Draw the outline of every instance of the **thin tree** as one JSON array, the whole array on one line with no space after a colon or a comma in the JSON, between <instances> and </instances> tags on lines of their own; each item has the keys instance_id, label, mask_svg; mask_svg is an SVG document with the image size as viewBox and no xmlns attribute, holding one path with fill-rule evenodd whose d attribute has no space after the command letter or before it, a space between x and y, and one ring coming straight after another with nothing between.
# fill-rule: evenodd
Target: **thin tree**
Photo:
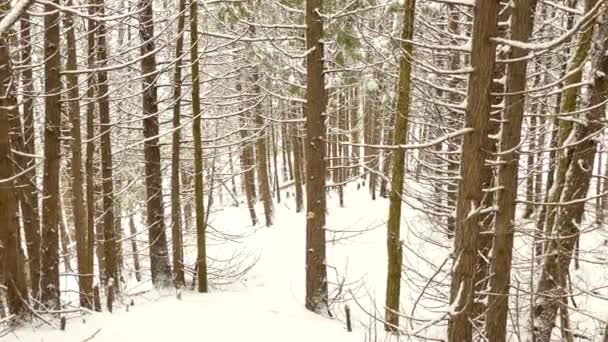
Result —
<instances>
[{"instance_id":1,"label":"thin tree","mask_svg":"<svg viewBox=\"0 0 608 342\"><path fill-rule=\"evenodd\" d=\"M82 155L81 148L82 144L81 133L80 108L80 99L77 74L69 73L66 78L68 88L67 93L69 97L68 108L69 117L71 125L71 153L72 203L76 241L76 248L79 278L80 298L80 305L89 309L93 309L93 269L87 261L89 251L87 241L88 228L87 223L87 214L85 205L83 188L84 178L82 167ZM63 23L66 29L67 47L66 71L77 71L77 65L76 42L75 35L74 18L72 14L65 14ZM70 5L72 1L68 1L67 5Z\"/></svg>"},{"instance_id":2,"label":"thin tree","mask_svg":"<svg viewBox=\"0 0 608 342\"><path fill-rule=\"evenodd\" d=\"M200 87L200 80L199 53L198 48L199 44L198 27L198 3L194 0L190 0L190 55L191 59L192 95L193 127L194 150L195 210L195 220L197 236L197 264L196 264L198 284L198 292L204 293L208 291L206 244L206 234L205 213L203 191L203 166L202 143L201 120Z\"/></svg>"},{"instance_id":3,"label":"thin tree","mask_svg":"<svg viewBox=\"0 0 608 342\"><path fill-rule=\"evenodd\" d=\"M105 22L101 21L97 24L96 39L96 61L100 69L97 74L97 87L98 91L97 98L99 113L100 148L101 160L101 169L103 224L102 234L103 238L103 253L106 273L101 275L102 285L108 286L108 310L110 308L114 293L119 287L108 285L118 284L119 278L117 257L115 221L114 194L113 159L111 138L112 126L110 119L110 101L108 72L104 68L108 62L106 37L107 33ZM105 14L105 7L104 0L95 0L95 14L102 18Z\"/></svg>"},{"instance_id":4,"label":"thin tree","mask_svg":"<svg viewBox=\"0 0 608 342\"><path fill-rule=\"evenodd\" d=\"M396 332L399 328L399 303L401 289L402 249L400 238L402 197L404 184L405 160L405 149L393 150L392 159L389 211L387 225L387 242L388 264L386 292L385 330ZM413 45L406 42L412 40L414 32L414 27L416 0L405 0L404 7L403 27L401 35L402 41L400 48L403 54L400 59L399 70L399 78L397 88L397 105L395 115L393 145L405 144L407 138L411 91L411 80L412 66L409 59L413 54Z\"/></svg>"},{"instance_id":5,"label":"thin tree","mask_svg":"<svg viewBox=\"0 0 608 342\"><path fill-rule=\"evenodd\" d=\"M141 57L141 70L143 82L142 105L144 117L143 121L145 165L145 175L147 206L147 225L149 230L150 258L152 281L156 287L169 287L172 279L169 261L167 243L163 211L162 194L161 163L159 143L159 124L158 101L156 80L157 76L156 63L156 54L152 53L155 49L154 34L153 2L149 0L139 0L138 5L140 12L140 33L141 43L140 47Z\"/></svg>"},{"instance_id":6,"label":"thin tree","mask_svg":"<svg viewBox=\"0 0 608 342\"><path fill-rule=\"evenodd\" d=\"M181 124L182 70L183 50L185 26L185 21L186 5L185 0L180 0L178 4L179 15L178 15L176 47L175 54L175 61L173 81L173 121L172 148L171 181L171 224L172 246L172 258L174 277L174 283L177 288L181 288L185 283L183 260L183 252L180 191L181 193L180 180L180 146Z\"/></svg>"}]
</instances>

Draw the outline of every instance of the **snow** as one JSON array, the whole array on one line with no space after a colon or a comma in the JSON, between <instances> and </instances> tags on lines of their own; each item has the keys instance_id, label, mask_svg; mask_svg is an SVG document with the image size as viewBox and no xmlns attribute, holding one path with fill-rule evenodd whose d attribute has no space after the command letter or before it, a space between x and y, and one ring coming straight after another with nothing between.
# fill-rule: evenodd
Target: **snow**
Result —
<instances>
[{"instance_id":1,"label":"snow","mask_svg":"<svg viewBox=\"0 0 608 342\"><path fill-rule=\"evenodd\" d=\"M388 201L382 198L372 202L365 186L357 191L354 183L345 187L345 208L339 207L337 194L328 192L327 247L327 269L333 319L314 314L304 308L305 282L305 225L306 211L295 213L294 195L276 205L276 224L271 227L251 227L246 208L226 207L212 214L208 251L212 264L210 269L221 270L227 266L221 262L237 257L239 263L254 266L236 282L213 280L211 292L205 295L184 290L179 300L173 288L159 292L152 289L150 283L128 279L121 303L116 303L114 313L86 314L82 316L77 312L70 314L65 332L45 325L27 326L3 337L1 342L81 342L92 336L93 342L139 341L174 341L197 339L208 341L287 341L364 341L377 333L379 342L385 340L382 322L386 274L386 243L385 222L388 211ZM403 213L401 237L404 243L402 305L401 314L415 319L402 319L401 329L408 335L406 341L424 341L423 337L444 339L446 319L456 310L448 300L450 271L458 261L450 256L452 241L429 223L427 217L413 209L415 202L411 197L406 197ZM603 244L606 238L597 229L584 234L581 243L581 269L572 271L573 288L579 309L572 312L572 322L576 331L591 338L599 336L603 327L597 320L587 318L585 311L602 320L608 317L605 301L594 298L608 295L604 288L608 280L608 274L601 271L605 253ZM519 305L521 317L529 317L529 308L524 305L528 299L524 293L530 283L530 266L522 266L529 262L534 244L529 233L533 221L518 219L516 226L520 228L515 237L513 283L524 290L512 298L512 305ZM347 332L344 320L346 304L350 307L354 332ZM62 290L77 288L73 276L62 280ZM425 191L419 185L406 181L406 193ZM192 259L196 247L193 243L185 253ZM529 321L522 319L520 330L525 334ZM132 298L136 306L126 308ZM262 214L261 202L255 210ZM186 238L193 238L192 232L187 232Z\"/></svg>"}]
</instances>

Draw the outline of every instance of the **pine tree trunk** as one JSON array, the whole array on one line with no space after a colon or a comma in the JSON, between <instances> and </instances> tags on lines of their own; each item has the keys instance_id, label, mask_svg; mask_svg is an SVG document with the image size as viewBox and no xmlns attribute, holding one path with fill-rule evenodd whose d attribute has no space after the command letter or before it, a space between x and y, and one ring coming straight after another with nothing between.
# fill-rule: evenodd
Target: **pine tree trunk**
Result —
<instances>
[{"instance_id":1,"label":"pine tree trunk","mask_svg":"<svg viewBox=\"0 0 608 342\"><path fill-rule=\"evenodd\" d=\"M534 152L536 146L535 142L536 136L536 131L534 127L533 119L531 116L528 120L529 132L528 153L526 157L526 174L528 175L526 179L526 200L526 204L524 212L524 218L528 218L532 216L534 210L534 206L530 202L534 202L534 191L535 193L534 184L534 170L535 164L534 155L533 150Z\"/></svg>"},{"instance_id":2,"label":"pine tree trunk","mask_svg":"<svg viewBox=\"0 0 608 342\"><path fill-rule=\"evenodd\" d=\"M338 107L336 112L337 118L336 117L337 125L337 133L335 138L337 143L337 147L334 167L338 176L337 183L339 202L339 207L344 207L344 184L346 180L346 175L348 170L346 161L348 157L344 144L345 140L346 124L347 119L346 96L342 90L338 94Z\"/></svg>"},{"instance_id":3,"label":"pine tree trunk","mask_svg":"<svg viewBox=\"0 0 608 342\"><path fill-rule=\"evenodd\" d=\"M95 103L97 78L95 72L91 72L87 77L87 89L86 94L88 101L86 111L86 159L85 163L86 187L87 236L87 249L86 263L87 269L91 270L92 278L94 278L94 269L96 232L95 178L95 169L94 165L95 159ZM95 36L97 28L97 21L88 18L87 23L87 62L90 69L95 69ZM89 15L95 16L95 0L90 0ZM100 275L102 269L99 263ZM90 305L94 305L94 300Z\"/></svg>"},{"instance_id":4,"label":"pine tree trunk","mask_svg":"<svg viewBox=\"0 0 608 342\"><path fill-rule=\"evenodd\" d=\"M360 144L359 129L359 88L355 86L349 93L349 104L350 102L349 110L351 141L352 144ZM355 166L351 168L350 173L353 177L357 177L361 174L359 164L361 163L360 158L360 152L361 148L357 146L351 146L351 156L352 162Z\"/></svg>"},{"instance_id":5,"label":"pine tree trunk","mask_svg":"<svg viewBox=\"0 0 608 342\"><path fill-rule=\"evenodd\" d=\"M447 187L447 207L451 211L447 219L447 231L449 237L453 236L456 225L455 214L458 189L458 184L457 180L449 180ZM447 172L448 176L453 177L457 177L459 173L460 159L460 154L457 153L461 144L461 139L455 139L448 147L449 157L448 155ZM459 26L460 12L452 5L448 7L449 15L448 32L456 37L459 33ZM460 67L460 52L454 51L450 53L449 70L458 70ZM450 115L450 124L456 126L459 121L459 116L457 112L451 110ZM450 102L454 104L463 102L461 98L456 92L450 92ZM449 85L451 89L457 89L459 81L453 77L449 80Z\"/></svg>"},{"instance_id":6,"label":"pine tree trunk","mask_svg":"<svg viewBox=\"0 0 608 342\"><path fill-rule=\"evenodd\" d=\"M112 126L110 120L109 85L108 72L102 69L97 74L97 79L99 119L102 189L103 225L103 249L105 273L101 275L102 281L102 285L106 286L112 283L117 284L119 278L118 271L117 254L115 232L115 223L113 173L112 148L111 139ZM98 67L102 68L107 66L107 48L106 37L107 33L105 22L101 21L97 24L96 41L96 59ZM104 0L96 0L96 15L103 17L105 14L105 7ZM110 292L119 288L118 286L110 286L108 296L112 297L114 294Z\"/></svg>"},{"instance_id":7,"label":"pine tree trunk","mask_svg":"<svg viewBox=\"0 0 608 342\"><path fill-rule=\"evenodd\" d=\"M535 296L534 311L534 335L536 342L550 342L558 309L565 309L562 299L566 294L566 281L573 252L580 233L579 229L584 211L585 202L579 200L586 197L590 186L598 143L594 140L585 138L595 135L603 128L601 121L606 111L605 95L608 90L608 56L604 55L608 47L607 26L604 22L599 31L601 38L595 49L595 55L592 61L595 72L589 108L594 108L586 113L585 124L577 123L575 127L569 127L574 133L574 141L579 141L577 145L570 147L558 166L558 172L563 161L568 163L564 172L560 194L557 198L561 202L574 202L576 203L560 207L555 213L554 226L545 228L554 232L556 237L547 242L540 277L537 288L539 295ZM595 0L586 0L587 12L596 4ZM608 15L608 9L604 9L604 16Z\"/></svg>"},{"instance_id":8,"label":"pine tree trunk","mask_svg":"<svg viewBox=\"0 0 608 342\"><path fill-rule=\"evenodd\" d=\"M284 181L293 180L294 178L294 174L292 160L292 153L293 149L292 144L292 140L288 133L292 130L288 128L286 123L282 123L281 126L282 148L282 154Z\"/></svg>"},{"instance_id":9,"label":"pine tree trunk","mask_svg":"<svg viewBox=\"0 0 608 342\"><path fill-rule=\"evenodd\" d=\"M399 331L399 319L401 284L402 256L402 248L400 236L401 224L402 196L404 184L406 165L406 157L405 150L399 149L392 152L389 210L387 224L387 245L388 263L385 310L385 330L395 332ZM397 106L395 114L393 145L401 145L406 143L407 137L410 110L412 65L409 59L414 53L412 44L400 43L403 54L400 58L399 71L399 78L397 88ZM404 41L412 40L414 33L414 28L416 0L406 0L403 5L404 11L403 25L401 37Z\"/></svg>"},{"instance_id":10,"label":"pine tree trunk","mask_svg":"<svg viewBox=\"0 0 608 342\"><path fill-rule=\"evenodd\" d=\"M281 188L279 182L279 169L277 157L278 149L275 129L273 125L271 128L271 140L273 157L274 169L274 176L275 190L277 198L277 203L281 203Z\"/></svg>"},{"instance_id":11,"label":"pine tree trunk","mask_svg":"<svg viewBox=\"0 0 608 342\"><path fill-rule=\"evenodd\" d=\"M193 126L194 151L195 209L195 219L197 238L197 265L196 263L198 286L198 292L204 293L208 291L207 275L206 238L206 228L205 213L203 193L203 163L202 142L201 121L200 86L199 53L198 48L199 44L198 25L198 1L190 0L190 54L191 60L192 90L192 109L194 117Z\"/></svg>"},{"instance_id":12,"label":"pine tree trunk","mask_svg":"<svg viewBox=\"0 0 608 342\"><path fill-rule=\"evenodd\" d=\"M157 288L170 287L172 278L169 261L163 209L162 196L161 164L159 142L159 123L158 102L156 80L157 75L155 54L150 53L155 49L154 35L153 4L151 0L139 0L138 5L140 13L139 21L140 25L141 53L141 70L143 82L142 104L144 117L143 124L144 136L146 140L144 144L146 185L147 213L147 223L149 231L150 255L152 282Z\"/></svg>"},{"instance_id":13,"label":"pine tree trunk","mask_svg":"<svg viewBox=\"0 0 608 342\"><path fill-rule=\"evenodd\" d=\"M307 309L320 314L326 314L328 303L328 290L326 260L325 217L326 213L325 178L325 140L326 130L324 122L325 118L326 98L324 68L323 20L320 16L322 9L322 0L306 0L306 24L307 28L306 41L306 49L311 52L306 55L307 78L305 111L306 115L306 195L306 294L305 305Z\"/></svg>"},{"instance_id":14,"label":"pine tree trunk","mask_svg":"<svg viewBox=\"0 0 608 342\"><path fill-rule=\"evenodd\" d=\"M265 221L265 225L268 227L273 225L274 209L269 181L268 162L268 156L266 140L266 130L261 106L258 104L254 110L255 111L254 118L256 129L261 131L258 135L255 143L256 151L256 162L259 190L264 209ZM258 69L254 67L252 78L253 82L253 90L255 94L261 94L261 90L258 81L260 83Z\"/></svg>"},{"instance_id":15,"label":"pine tree trunk","mask_svg":"<svg viewBox=\"0 0 608 342\"><path fill-rule=\"evenodd\" d=\"M133 214L129 215L129 231L131 236L130 239L132 252L133 264L136 279L138 282L141 281L141 271L139 257L139 252L137 244L137 238L136 236L137 232L134 221Z\"/></svg>"},{"instance_id":16,"label":"pine tree trunk","mask_svg":"<svg viewBox=\"0 0 608 342\"><path fill-rule=\"evenodd\" d=\"M19 230L18 201L15 181L10 179L14 177L10 138L11 124L11 116L19 114L17 110L11 110L10 95L13 79L9 48L9 38L8 33L2 33L0 37L0 92L1 96L0 101L0 221L3 226L0 230L0 283L7 288L7 302L9 314L20 315L26 312L28 305L28 292L22 255ZM0 14L4 14L7 10L8 2L3 2L0 6Z\"/></svg>"},{"instance_id":17,"label":"pine tree trunk","mask_svg":"<svg viewBox=\"0 0 608 342\"><path fill-rule=\"evenodd\" d=\"M185 283L185 279L183 263L183 245L181 217L181 203L180 198L181 194L180 179L180 156L181 122L182 70L183 50L185 27L186 5L185 0L179 0L178 7L179 13L177 27L177 34L175 56L175 61L173 83L173 124L172 145L171 182L171 224L172 246L172 258L174 277L174 283L177 289L183 287Z\"/></svg>"},{"instance_id":18,"label":"pine tree trunk","mask_svg":"<svg viewBox=\"0 0 608 342\"><path fill-rule=\"evenodd\" d=\"M519 157L515 149L520 143L525 104L525 96L522 92L526 89L527 73L527 61L523 58L527 52L513 47L509 58L519 60L507 65L506 93L515 94L505 97L505 110L503 114L500 141L500 152L510 151L500 156L504 163L499 171L498 185L502 187L497 197L497 206L501 209L496 212L495 232L492 251L490 259L490 282L489 293L496 294L489 297L488 301L485 325L486 337L491 341L501 342L507 340L507 330L508 297L510 284L513 247L514 224L518 184ZM511 16L511 35L510 39L518 41L528 41L532 33L536 1L516 0Z\"/></svg>"},{"instance_id":19,"label":"pine tree trunk","mask_svg":"<svg viewBox=\"0 0 608 342\"><path fill-rule=\"evenodd\" d=\"M297 213L301 212L303 208L303 188L302 190L303 182L303 175L301 171L303 167L302 155L300 151L302 150L298 124L296 123L293 128L290 128L292 132L291 136L293 149L294 173L294 186L295 190L296 212Z\"/></svg>"},{"instance_id":20,"label":"pine tree trunk","mask_svg":"<svg viewBox=\"0 0 608 342\"><path fill-rule=\"evenodd\" d=\"M588 28L583 32L571 63L567 77L564 82L564 89L561 101L561 113L566 113L575 112L577 105L577 100L579 87L573 86L581 82L582 78L582 69L581 67L587 58L588 52L591 46L594 29L595 17L591 21ZM567 169L571 159L572 149L562 150L557 151L556 161L557 165L555 170L553 182L552 186L549 192L550 195L547 202L553 203L558 202L562 192ZM544 232L545 236L550 236L555 222L557 211L557 207L549 207L546 211L546 216L544 224ZM570 134L573 126L572 122L568 120L562 120L559 124L559 145L563 146ZM585 11L587 12L593 8L598 0L585 0Z\"/></svg>"},{"instance_id":21,"label":"pine tree trunk","mask_svg":"<svg viewBox=\"0 0 608 342\"><path fill-rule=\"evenodd\" d=\"M74 225L76 236L76 248L79 278L80 298L80 305L89 309L93 309L93 269L89 267L89 263L87 262L88 252L87 236L88 232L87 219L87 214L85 206L83 185L84 181L82 166L80 108L78 81L78 76L75 74L67 74L66 78L68 89L68 94L69 100L68 110L71 127L71 158L72 202L74 221ZM73 15L67 13L64 18L64 26L67 31L66 34L68 50L67 55L66 70L71 71L77 70L77 60L74 21ZM69 6L71 1L66 4Z\"/></svg>"},{"instance_id":22,"label":"pine tree trunk","mask_svg":"<svg viewBox=\"0 0 608 342\"><path fill-rule=\"evenodd\" d=\"M40 215L38 203L38 192L36 184L36 169L33 167L37 161L32 157L24 157L25 160L24 167L30 170L23 176L27 178L27 183L24 184L23 193L24 195L21 201L21 206L25 235L27 252L29 261L29 268L32 296L35 300L40 298L40 274L41 270L40 257ZM24 152L32 156L36 154L35 141L34 108L33 97L32 95L34 91L32 70L31 66L24 66L21 77L23 92L22 98L23 106L22 112L24 125L23 130L24 144ZM29 15L25 12L21 19L21 58L24 63L31 63L31 53L32 49L31 42Z\"/></svg>"},{"instance_id":23,"label":"pine tree trunk","mask_svg":"<svg viewBox=\"0 0 608 342\"><path fill-rule=\"evenodd\" d=\"M50 4L44 4L44 10L49 13L44 16L44 72L45 78L44 82L45 100L44 160L42 212L41 264L42 269L41 276L41 302L48 309L54 310L60 308L59 269L59 229L58 225L60 216L59 209L59 204L60 151L61 108L60 99L61 90L60 71L60 27L59 14L53 4L59 5L59 1L55 0Z\"/></svg>"},{"instance_id":24,"label":"pine tree trunk","mask_svg":"<svg viewBox=\"0 0 608 342\"><path fill-rule=\"evenodd\" d=\"M500 0L476 0L473 22L471 59L472 71L469 76L468 97L466 111L465 127L472 128L473 132L464 136L462 147L462 159L457 203L454 254L457 261L454 266L451 280L450 299L451 305L457 314L451 316L448 325L448 341L453 342L472 341L472 327L471 323L474 303L474 279L477 262L478 241L482 216L479 211L482 206L484 185L479 180L481 171L486 165L487 154L484 148L490 128L490 117L492 98L490 90L492 85L496 52L496 44L489 39L496 36L498 32L498 14L500 7Z\"/></svg>"}]
</instances>

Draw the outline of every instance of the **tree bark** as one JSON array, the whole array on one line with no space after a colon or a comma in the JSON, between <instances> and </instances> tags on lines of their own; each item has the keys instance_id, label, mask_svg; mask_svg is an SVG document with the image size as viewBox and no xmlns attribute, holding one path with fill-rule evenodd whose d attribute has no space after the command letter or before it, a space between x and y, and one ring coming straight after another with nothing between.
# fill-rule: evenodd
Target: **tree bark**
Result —
<instances>
[{"instance_id":1,"label":"tree bark","mask_svg":"<svg viewBox=\"0 0 608 342\"><path fill-rule=\"evenodd\" d=\"M537 288L539 295L535 296L534 311L534 337L537 342L546 342L550 341L558 308L565 309L563 299L567 295L566 288L567 275L575 245L580 233L579 229L584 211L585 201L579 201L572 204L562 205L555 211L554 227L545 227L554 233L555 237L548 241L545 248L545 255L540 277ZM593 139L584 139L598 133L603 127L602 120L606 111L605 95L608 90L608 56L604 53L608 48L607 24L603 23L600 28L601 38L595 49L595 55L592 61L593 65L592 70L598 70L594 75L593 86L591 90L590 111L586 113L585 124L578 123L572 127L573 141L579 142L574 146L569 147L565 158L559 161L558 171L563 161L569 162L563 174L562 187L557 201L562 203L580 200L586 197L589 190L597 148L597 142ZM608 8L604 8L604 16L608 15ZM594 0L587 0L587 7Z\"/></svg>"},{"instance_id":2,"label":"tree bark","mask_svg":"<svg viewBox=\"0 0 608 342\"><path fill-rule=\"evenodd\" d=\"M152 0L139 0L138 5L140 12L141 66L143 85L142 104L144 117L143 124L145 143L144 142L147 205L147 223L149 231L150 255L152 282L157 288L170 287L172 278L169 261L163 209L162 196L161 163L159 143L159 121L157 89L156 80L157 76L156 63L156 55L151 53L155 48L154 35L153 4Z\"/></svg>"},{"instance_id":3,"label":"tree bark","mask_svg":"<svg viewBox=\"0 0 608 342\"><path fill-rule=\"evenodd\" d=\"M80 291L79 293L80 305L89 309L93 309L93 270L87 261L89 251L87 249L88 245L87 240L88 229L87 222L87 212L85 206L83 186L84 182L84 177L82 167L82 154L81 149L82 143L81 134L80 111L80 97L78 85L78 76L75 74L67 74L66 78L68 89L68 95L69 99L68 108L69 117L71 124L71 168L72 186L72 202L74 221L74 226L76 234L76 246ZM77 61L75 32L73 15L66 13L64 17L64 26L67 31L66 33L68 50L67 55L66 70L77 71ZM67 6L72 3L68 0Z\"/></svg>"},{"instance_id":4,"label":"tree bark","mask_svg":"<svg viewBox=\"0 0 608 342\"><path fill-rule=\"evenodd\" d=\"M500 0L476 0L474 10L471 58L472 71L469 76L468 97L466 111L465 127L473 128L473 132L464 136L462 148L462 159L457 204L454 252L455 262L451 279L450 300L454 312L448 323L448 341L453 342L472 341L472 328L471 324L475 284L473 280L475 275L480 225L483 217L479 211L482 205L483 195L483 185L479 180L481 171L486 165L487 153L484 147L489 131L492 96L490 91L492 84L496 52L496 44L490 39L498 34L498 14L500 7Z\"/></svg>"},{"instance_id":5,"label":"tree bark","mask_svg":"<svg viewBox=\"0 0 608 342\"><path fill-rule=\"evenodd\" d=\"M521 57L527 55L525 51L513 47L509 58L519 60L507 65L506 93L513 94L505 97L505 109L503 113L500 142L500 152L510 151L502 155L503 164L499 172L498 184L501 188L497 197L497 205L499 209L496 214L494 241L490 261L490 291L493 295L489 297L485 323L486 337L491 341L501 342L507 340L507 331L508 297L510 285L514 227L518 183L519 157L515 147L520 144L522 127L525 105L525 94L527 75L527 61ZM511 15L511 40L522 41L528 41L532 33L536 1L516 0Z\"/></svg>"},{"instance_id":6,"label":"tree bark","mask_svg":"<svg viewBox=\"0 0 608 342\"><path fill-rule=\"evenodd\" d=\"M59 0L53 0L51 4L44 4L44 10L49 13L44 16L44 70L45 78L44 83L45 99L44 161L43 192L42 205L43 209L42 216L41 259L42 270L41 277L41 302L49 310L60 309L59 272L59 204L60 149L61 108L60 99L61 90L60 71L60 27L59 14L56 10L54 5L59 5Z\"/></svg>"},{"instance_id":7,"label":"tree bark","mask_svg":"<svg viewBox=\"0 0 608 342\"><path fill-rule=\"evenodd\" d=\"M95 159L95 102L97 77L95 72L91 72L87 77L87 89L86 94L88 101L86 111L86 159L85 164L86 186L86 202L87 224L87 253L86 260L87 268L91 270L92 276L94 279L94 264L95 254L96 230L95 179L95 169L94 165ZM96 56L95 51L95 36L97 29L97 21L88 18L87 23L87 61L89 69L94 69ZM96 0L90 0L89 15L94 16L96 9L94 5ZM99 267L100 273L102 269L100 263ZM94 299L91 305L94 305Z\"/></svg>"},{"instance_id":8,"label":"tree bark","mask_svg":"<svg viewBox=\"0 0 608 342\"><path fill-rule=\"evenodd\" d=\"M261 106L257 105L255 108L254 119L256 130L260 130L255 143L256 147L256 164L258 180L259 190L264 209L265 221L266 227L273 226L274 209L269 182L268 161L268 156L266 140L266 130ZM261 90L258 82L260 82L257 67L254 67L252 76L254 93L257 94L261 94Z\"/></svg>"},{"instance_id":9,"label":"tree bark","mask_svg":"<svg viewBox=\"0 0 608 342\"><path fill-rule=\"evenodd\" d=\"M190 0L190 48L192 83L192 108L194 117L193 126L194 151L195 183L195 209L197 240L197 264L198 292L203 293L208 292L207 275L206 248L206 225L203 192L203 166L202 141L201 125L200 86L199 55L198 48L199 44L198 27L198 3L194 0Z\"/></svg>"},{"instance_id":10,"label":"tree bark","mask_svg":"<svg viewBox=\"0 0 608 342\"><path fill-rule=\"evenodd\" d=\"M387 245L388 263L385 310L385 330L395 332L399 331L399 316L401 285L402 249L400 237L401 221L402 198L406 166L406 159L405 150L399 149L392 152L389 209L387 224ZM403 25L401 36L403 41L400 45L403 54L400 58L399 71L399 77L397 89L397 106L395 114L393 145L401 145L406 143L408 133L411 92L411 80L412 66L409 58L413 57L413 45L404 42L413 39L414 29L416 0L406 0L403 5L404 10Z\"/></svg>"},{"instance_id":11,"label":"tree bark","mask_svg":"<svg viewBox=\"0 0 608 342\"><path fill-rule=\"evenodd\" d=\"M183 244L181 214L181 203L180 198L181 194L180 179L180 151L181 129L181 108L182 86L182 70L183 50L185 27L186 5L185 0L179 0L178 7L179 14L177 25L177 34L175 56L175 61L173 83L173 124L172 145L171 184L171 212L172 258L174 278L174 285L178 288L184 287L185 279L183 263Z\"/></svg>"},{"instance_id":12,"label":"tree bark","mask_svg":"<svg viewBox=\"0 0 608 342\"><path fill-rule=\"evenodd\" d=\"M99 119L102 189L103 225L103 249L105 272L101 277L103 286L112 283L117 284L119 279L116 255L116 251L114 198L112 149L111 138L112 126L110 122L109 87L108 72L102 69L97 72L97 79ZM107 48L106 37L107 33L105 22L101 21L97 23L96 42L96 60L98 67L102 68L107 66ZM105 7L104 0L96 0L95 5L95 12L97 16L103 17L105 14ZM113 291L119 288L118 286L109 286L107 291ZM108 296L113 296L113 293L108 292Z\"/></svg>"},{"instance_id":13,"label":"tree bark","mask_svg":"<svg viewBox=\"0 0 608 342\"><path fill-rule=\"evenodd\" d=\"M38 191L36 185L36 170L34 166L36 162L34 157L24 157L25 160L24 167L30 170L24 175L28 182L24 186L23 191L24 195L21 201L21 205L28 258L32 297L36 299L40 299L40 274L41 270L40 257L40 215L38 203ZM23 104L22 111L24 127L23 131L24 143L24 152L32 156L35 155L35 134L33 93L34 91L32 69L29 65L24 67L21 77L23 92L23 96L22 100ZM31 42L29 15L25 12L21 19L21 58L24 63L32 63L31 58L32 47Z\"/></svg>"},{"instance_id":14,"label":"tree bark","mask_svg":"<svg viewBox=\"0 0 608 342\"><path fill-rule=\"evenodd\" d=\"M325 89L324 66L323 21L320 15L322 11L322 0L306 0L306 49L311 52L306 55L307 78L305 111L306 115L306 197L306 292L305 305L307 309L319 314L327 312L328 298L328 290L326 262L326 250L325 227L326 220L325 171L325 140L326 132L325 123L326 93Z\"/></svg>"},{"instance_id":15,"label":"tree bark","mask_svg":"<svg viewBox=\"0 0 608 342\"><path fill-rule=\"evenodd\" d=\"M12 92L11 86L13 79L9 48L9 33L1 33L0 38L0 221L3 225L0 229L0 284L7 287L7 302L9 314L20 315L26 312L28 305L28 293L22 256L19 229L17 188L14 177L10 138L11 134L11 116L18 115L18 110L11 110L10 92ZM9 2L1 2L0 7L0 14L6 13Z\"/></svg>"}]
</instances>

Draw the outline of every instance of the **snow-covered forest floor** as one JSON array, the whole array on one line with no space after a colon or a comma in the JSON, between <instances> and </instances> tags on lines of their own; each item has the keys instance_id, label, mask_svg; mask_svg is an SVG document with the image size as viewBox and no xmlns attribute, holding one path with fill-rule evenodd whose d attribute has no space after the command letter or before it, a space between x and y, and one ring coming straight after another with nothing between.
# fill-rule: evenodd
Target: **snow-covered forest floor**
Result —
<instances>
[{"instance_id":1,"label":"snow-covered forest floor","mask_svg":"<svg viewBox=\"0 0 608 342\"><path fill-rule=\"evenodd\" d=\"M123 294L113 313L82 314L77 311L68 315L66 332L40 322L21 328L5 336L2 341L78 342L88 340L101 342L132 341L174 341L194 339L208 341L386 341L382 323L386 266L385 219L389 202L382 198L372 201L366 188L351 184L346 188L345 207L339 208L337 194L328 193L328 275L330 283L331 317L321 317L304 309L305 279L305 212L296 213L292 195L276 205L276 223L268 228L261 226L252 227L246 210L229 206L215 211L210 220L209 260L213 287L211 293L203 294L185 291L178 297L174 289L153 290L149 281L137 282L132 273L123 286ZM404 244L404 288L402 292L402 314L407 317L402 328L409 334L400 339L406 341L422 341L421 337L443 339L448 310L448 299L451 241L421 212L412 208L417 204L414 200L406 200L402 232ZM571 313L573 327L581 340L601 341L602 326L597 319L605 319L608 315L605 299L608 295L608 273L601 271L607 252L606 237L591 226L581 238L580 270L572 270L572 283L576 304ZM511 306L517 314L509 316L513 341L525 341L529 325L530 279L529 259L532 252L532 238L526 235L528 222L521 220L516 241L513 281L515 288ZM354 332L346 332L345 306L351 309ZM77 289L76 285L64 280L62 291ZM192 239L186 248L193 248L186 255L194 256L195 243ZM194 238L194 231L186 237ZM134 306L127 308L132 299Z\"/></svg>"}]
</instances>

